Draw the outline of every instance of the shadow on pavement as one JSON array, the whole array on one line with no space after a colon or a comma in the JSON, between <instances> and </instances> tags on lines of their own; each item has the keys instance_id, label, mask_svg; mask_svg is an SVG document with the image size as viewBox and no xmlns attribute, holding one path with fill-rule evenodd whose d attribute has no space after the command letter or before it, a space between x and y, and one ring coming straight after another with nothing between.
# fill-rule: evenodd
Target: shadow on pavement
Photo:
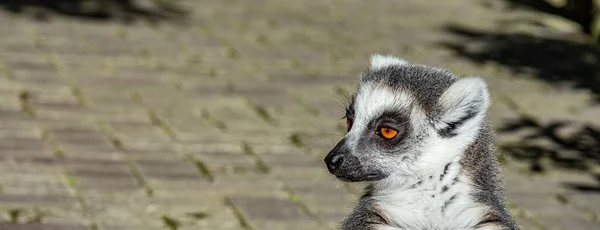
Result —
<instances>
[{"instance_id":1,"label":"shadow on pavement","mask_svg":"<svg viewBox=\"0 0 600 230\"><path fill-rule=\"evenodd\" d=\"M516 120L511 120L507 122L496 131L502 134L513 134L517 132L526 131L528 135L524 135L519 142L501 145L501 150L506 154L520 160L526 160L531 162L531 170L536 171L541 171L545 170L541 161L544 158L550 159L555 166L568 169L580 169L585 170L592 164L600 164L600 129L587 125L579 125L574 122L560 121L556 121L545 124L541 124L532 118L524 117ZM565 130L569 131L568 135L563 134Z\"/></svg>"},{"instance_id":2,"label":"shadow on pavement","mask_svg":"<svg viewBox=\"0 0 600 230\"><path fill-rule=\"evenodd\" d=\"M576 190L582 192L587 192L585 193L591 192L596 193L600 193L600 174L597 174L593 176L595 177L597 184L595 185L586 184L576 183L564 183L563 185L571 189Z\"/></svg>"},{"instance_id":3,"label":"shadow on pavement","mask_svg":"<svg viewBox=\"0 0 600 230\"><path fill-rule=\"evenodd\" d=\"M556 121L545 124L541 124L533 119L526 117L513 120L507 122L498 129L498 133L513 135L517 132L523 131L527 131L528 135L524 135L519 142L504 144L500 146L501 151L506 154L517 160L529 162L531 171L536 172L543 172L548 169L548 165L542 162L546 159L551 161L553 167L565 169L585 171L600 164L600 129L587 125L579 125L575 122L560 121ZM600 175L594 175L597 183L562 183L567 188L583 192L589 192L600 193ZM568 135L561 134L566 129L571 130Z\"/></svg>"},{"instance_id":4,"label":"shadow on pavement","mask_svg":"<svg viewBox=\"0 0 600 230\"><path fill-rule=\"evenodd\" d=\"M567 183L565 183L564 186L566 186L568 188L582 192L586 192L587 193L589 192L600 193L600 185L595 185L597 186L585 184Z\"/></svg>"},{"instance_id":5,"label":"shadow on pavement","mask_svg":"<svg viewBox=\"0 0 600 230\"><path fill-rule=\"evenodd\" d=\"M450 49L458 56L480 64L491 62L498 64L516 73L523 73L554 85L568 85L578 89L584 89L591 92L596 103L600 102L600 47L571 39L541 37L534 36L524 33L504 33L496 31L482 31L456 25L449 25L444 28L448 33L457 37L455 41L443 42L442 46ZM551 168L556 168L585 171L587 173L592 166L600 165L600 128L574 121L558 120L547 122L541 122L533 117L522 115L519 119L505 121L496 131L502 135L518 135L521 140L513 142L500 144L499 148L504 154L522 162L528 162L532 172L542 172ZM568 188L584 192L600 192L600 177L596 176L597 184L563 184Z\"/></svg>"},{"instance_id":6,"label":"shadow on pavement","mask_svg":"<svg viewBox=\"0 0 600 230\"><path fill-rule=\"evenodd\" d=\"M30 14L39 21L49 21L52 14L57 14L82 19L102 21L115 20L122 20L125 22L131 22L137 19L144 19L156 22L161 21L178 21L186 18L188 12L173 3L177 1L153 0L152 7L142 7L134 0L0 0L0 8L9 12L19 14Z\"/></svg>"},{"instance_id":7,"label":"shadow on pavement","mask_svg":"<svg viewBox=\"0 0 600 230\"><path fill-rule=\"evenodd\" d=\"M564 6L556 6L545 0L504 0L508 2L512 8L522 8L539 11L559 16L577 23L581 26L581 31L587 34L591 34L593 25L594 15L594 0L567 0Z\"/></svg>"},{"instance_id":8,"label":"shadow on pavement","mask_svg":"<svg viewBox=\"0 0 600 230\"><path fill-rule=\"evenodd\" d=\"M456 25L449 25L444 29L449 33L459 37L460 41L454 42L445 42L441 44L453 51L458 55L477 63L495 62L517 73L525 72L541 80L555 84L571 83L574 88L590 90L595 98L596 102L600 102L600 46L556 38L542 38L520 33L508 33L480 31Z\"/></svg>"}]
</instances>

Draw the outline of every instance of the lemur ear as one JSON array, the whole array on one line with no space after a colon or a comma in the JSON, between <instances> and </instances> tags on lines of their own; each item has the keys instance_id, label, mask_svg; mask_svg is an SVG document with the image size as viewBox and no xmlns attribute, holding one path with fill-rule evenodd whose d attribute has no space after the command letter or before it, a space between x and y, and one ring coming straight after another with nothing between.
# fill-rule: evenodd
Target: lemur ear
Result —
<instances>
[{"instance_id":1,"label":"lemur ear","mask_svg":"<svg viewBox=\"0 0 600 230\"><path fill-rule=\"evenodd\" d=\"M456 135L456 130L463 128L468 125L475 125L478 123L468 122L470 121L483 119L491 104L489 92L486 82L482 78L476 77L468 77L459 80L450 86L441 96L438 102L441 110L436 126L441 136L451 136Z\"/></svg>"},{"instance_id":2,"label":"lemur ear","mask_svg":"<svg viewBox=\"0 0 600 230\"><path fill-rule=\"evenodd\" d=\"M371 70L375 70L391 66L404 65L408 63L404 60L400 58L391 55L373 54L371 57L371 62L370 66Z\"/></svg>"}]
</instances>

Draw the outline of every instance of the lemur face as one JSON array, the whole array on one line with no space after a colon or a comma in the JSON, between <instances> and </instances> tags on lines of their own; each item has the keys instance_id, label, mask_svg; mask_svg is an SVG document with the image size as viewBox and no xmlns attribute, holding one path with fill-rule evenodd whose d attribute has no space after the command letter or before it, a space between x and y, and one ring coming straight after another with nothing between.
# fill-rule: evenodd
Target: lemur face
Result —
<instances>
[{"instance_id":1,"label":"lemur face","mask_svg":"<svg viewBox=\"0 0 600 230\"><path fill-rule=\"evenodd\" d=\"M393 168L404 161L408 164L418 154L417 149L424 130L425 117L412 102L411 96L401 91L395 90L377 82L361 83L346 111L346 122L348 129L348 133L331 151L326 159L330 171L341 180L354 182L361 181L372 181L384 179L394 172Z\"/></svg>"},{"instance_id":2,"label":"lemur face","mask_svg":"<svg viewBox=\"0 0 600 230\"><path fill-rule=\"evenodd\" d=\"M469 145L473 135L477 130L489 105L486 84L480 78L467 78L460 80L450 72L440 69L419 65L409 64L405 61L394 57L376 55L372 57L371 68L363 74L357 88L346 110L346 123L348 127L348 133L329 153L325 159L329 171L340 180L352 182L382 180L394 174L410 175L415 171L434 166L438 162L444 162L456 152Z\"/></svg>"}]
</instances>

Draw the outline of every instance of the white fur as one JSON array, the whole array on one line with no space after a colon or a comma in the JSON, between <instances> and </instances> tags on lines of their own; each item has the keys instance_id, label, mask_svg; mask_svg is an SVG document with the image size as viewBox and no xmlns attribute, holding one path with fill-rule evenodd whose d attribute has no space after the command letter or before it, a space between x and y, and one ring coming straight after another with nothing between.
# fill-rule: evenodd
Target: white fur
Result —
<instances>
[{"instance_id":1,"label":"white fur","mask_svg":"<svg viewBox=\"0 0 600 230\"><path fill-rule=\"evenodd\" d=\"M412 106L415 97L404 91L393 91L386 87L379 85L376 83L366 83L360 87L355 104L355 119L353 122L352 128L347 136L350 142L355 144L351 148L356 149L357 140L370 121L381 115L383 111L382 108L388 108L405 109L414 113L411 116L411 121L414 125L423 120L424 113L417 106L416 108Z\"/></svg>"},{"instance_id":2,"label":"white fur","mask_svg":"<svg viewBox=\"0 0 600 230\"><path fill-rule=\"evenodd\" d=\"M380 208L390 216L392 221L408 229L468 229L468 226L474 226L482 219L487 211L487 207L472 200L468 195L471 191L470 179L464 174L460 175L461 167L458 161L467 144L478 132L461 134L450 140L432 139L425 150L424 159L420 159L411 176L401 175L393 175L386 179L374 183L378 190L383 192L373 197L379 201ZM447 207L445 212L441 211L445 201L457 193L457 198ZM458 174L460 179L457 184L450 186L446 192L441 192L443 185L449 185ZM440 182L439 177L443 172L445 164L454 162L448 170L444 180ZM424 181L421 185L415 188L409 187L419 181ZM429 176L434 176L430 180Z\"/></svg>"},{"instance_id":3,"label":"white fur","mask_svg":"<svg viewBox=\"0 0 600 230\"><path fill-rule=\"evenodd\" d=\"M486 225L482 226L476 229L479 230L502 230L502 228L496 225Z\"/></svg>"},{"instance_id":4,"label":"white fur","mask_svg":"<svg viewBox=\"0 0 600 230\"><path fill-rule=\"evenodd\" d=\"M383 225L379 225L381 226L377 226L376 229L377 230L402 230L400 229L395 227Z\"/></svg>"},{"instance_id":5,"label":"white fur","mask_svg":"<svg viewBox=\"0 0 600 230\"><path fill-rule=\"evenodd\" d=\"M480 78L469 78L460 80L451 86L440 98L440 102L445 112L442 116L442 120L455 121L467 114L465 110L475 105L478 112L476 116L460 126L457 131L457 135L451 138L442 138L431 128L430 135L420 152L423 153L413 165L397 164L399 168L396 173L383 180L372 183L378 192L372 197L378 201L377 205L389 216L391 221L406 229L466 229L479 223L487 212L489 208L476 202L468 195L472 190L471 182L467 176L461 173L461 167L459 161L469 144L473 142L479 133L479 128L489 106L489 95L485 83ZM356 106L359 127L366 125L369 120L379 115L376 111L381 111L381 108L407 108L412 100L412 95L396 92L389 92L386 88L370 85L360 90ZM444 180L440 182L439 177L443 174L444 168L449 162L453 162L448 170ZM452 180L458 176L459 180L456 184L449 186L449 190L442 192L442 186L452 184ZM442 212L444 203L456 194L454 201ZM383 230L391 230L395 227L384 226L376 229ZM413 123L424 120L423 118L414 118ZM363 128L357 128L355 132L358 136ZM422 185L412 188L418 181L422 181ZM433 175L433 179L428 178Z\"/></svg>"},{"instance_id":6,"label":"white fur","mask_svg":"<svg viewBox=\"0 0 600 230\"><path fill-rule=\"evenodd\" d=\"M472 191L469 179L464 175L460 175L458 183L449 187L446 192L441 192L443 186L449 184L460 171L460 166L457 162L449 170L441 183L439 181L439 175L441 175L443 170L443 166L437 170L426 170L430 173L433 172L433 179L429 179L430 174L422 173L409 177L398 175L392 176L382 181L373 183L377 188L378 193L373 195L373 199L378 200L377 204L380 209L389 216L391 222L403 227L403 229L438 229L443 230L466 229L479 223L487 212L487 207L472 200L468 194ZM450 199L453 195L457 195L454 201L442 213L442 208L445 202ZM409 187L419 181L423 181L423 183L415 188ZM383 229L394 229L392 228L380 228Z\"/></svg>"},{"instance_id":7,"label":"white fur","mask_svg":"<svg viewBox=\"0 0 600 230\"><path fill-rule=\"evenodd\" d=\"M489 93L485 82L479 78L464 78L455 83L440 96L440 104L443 108L444 113L441 116L441 120L436 125L438 129L441 126L447 125L447 123L456 121L465 116L469 107L476 107L477 114L472 118L459 126L456 132L458 135L452 138L434 138L429 140L428 149L423 150L423 155L419 161L421 170L431 167L438 167L445 164L455 158L460 156L475 139L479 132L480 127L490 105Z\"/></svg>"},{"instance_id":8,"label":"white fur","mask_svg":"<svg viewBox=\"0 0 600 230\"><path fill-rule=\"evenodd\" d=\"M441 121L450 122L455 121L466 115L466 111L469 107L476 106L479 112L486 112L491 105L489 93L487 85L483 79L476 77L468 77L470 78L465 78L458 81L452 85L442 95L439 100L440 105L444 111L448 111L441 117ZM473 127L467 127L470 129Z\"/></svg>"},{"instance_id":9,"label":"white fur","mask_svg":"<svg viewBox=\"0 0 600 230\"><path fill-rule=\"evenodd\" d=\"M409 63L408 62L400 58L389 55L388 55L375 54L371 56L371 70L375 70L391 66L401 65L405 65Z\"/></svg>"},{"instance_id":10,"label":"white fur","mask_svg":"<svg viewBox=\"0 0 600 230\"><path fill-rule=\"evenodd\" d=\"M414 101L413 96L405 91L393 91L390 89L377 83L366 83L360 87L355 103L355 115L356 119L353 124L361 127L382 114L384 108L405 109L410 112L412 102Z\"/></svg>"}]
</instances>

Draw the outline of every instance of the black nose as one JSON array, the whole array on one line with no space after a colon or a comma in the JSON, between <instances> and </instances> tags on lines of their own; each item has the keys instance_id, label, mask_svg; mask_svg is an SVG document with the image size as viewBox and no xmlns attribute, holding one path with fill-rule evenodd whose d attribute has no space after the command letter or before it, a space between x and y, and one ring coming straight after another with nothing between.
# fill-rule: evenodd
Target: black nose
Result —
<instances>
[{"instance_id":1,"label":"black nose","mask_svg":"<svg viewBox=\"0 0 600 230\"><path fill-rule=\"evenodd\" d=\"M329 171L332 172L333 172L343 164L344 159L342 155L330 155L325 158L325 162Z\"/></svg>"}]
</instances>

